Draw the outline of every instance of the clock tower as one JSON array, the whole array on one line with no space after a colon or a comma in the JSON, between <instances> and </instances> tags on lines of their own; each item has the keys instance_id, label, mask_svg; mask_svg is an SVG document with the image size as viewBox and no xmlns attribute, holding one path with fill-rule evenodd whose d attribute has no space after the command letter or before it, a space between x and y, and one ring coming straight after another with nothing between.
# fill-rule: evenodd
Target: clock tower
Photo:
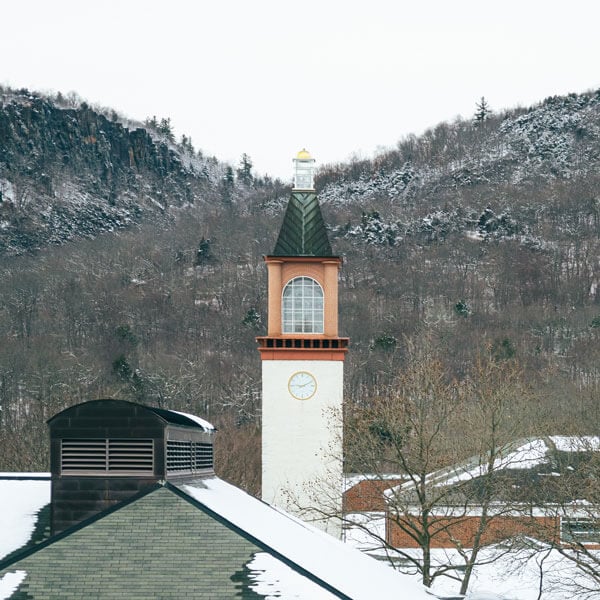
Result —
<instances>
[{"instance_id":1,"label":"clock tower","mask_svg":"<svg viewBox=\"0 0 600 600\"><path fill-rule=\"evenodd\" d=\"M262 361L262 500L314 521L317 526L335 535L340 535L340 521L329 516L342 511L342 432L343 364L349 340L338 336L338 274L342 259L333 255L314 188L314 160L306 150L301 150L295 159L294 185L274 251L265 260L268 271L268 335L257 338Z\"/></svg>"}]
</instances>

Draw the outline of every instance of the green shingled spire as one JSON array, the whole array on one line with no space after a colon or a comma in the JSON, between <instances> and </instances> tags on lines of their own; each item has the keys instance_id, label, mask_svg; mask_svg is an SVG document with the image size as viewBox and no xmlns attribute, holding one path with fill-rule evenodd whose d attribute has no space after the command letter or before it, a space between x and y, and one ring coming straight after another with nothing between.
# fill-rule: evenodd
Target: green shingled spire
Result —
<instances>
[{"instance_id":1,"label":"green shingled spire","mask_svg":"<svg viewBox=\"0 0 600 600\"><path fill-rule=\"evenodd\" d=\"M293 190L291 195L274 251L272 256L302 256L325 257L333 256L326 229L315 191L297 191Z\"/></svg>"}]
</instances>

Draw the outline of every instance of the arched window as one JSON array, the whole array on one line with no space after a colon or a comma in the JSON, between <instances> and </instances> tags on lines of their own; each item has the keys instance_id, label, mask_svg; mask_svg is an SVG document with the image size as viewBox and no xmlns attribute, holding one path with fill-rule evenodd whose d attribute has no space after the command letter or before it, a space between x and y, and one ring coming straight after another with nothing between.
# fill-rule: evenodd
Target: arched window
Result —
<instances>
[{"instance_id":1,"label":"arched window","mask_svg":"<svg viewBox=\"0 0 600 600\"><path fill-rule=\"evenodd\" d=\"M298 277L291 280L284 288L282 302L282 325L283 333L323 333L323 291L320 285L313 279L306 277Z\"/></svg>"}]
</instances>

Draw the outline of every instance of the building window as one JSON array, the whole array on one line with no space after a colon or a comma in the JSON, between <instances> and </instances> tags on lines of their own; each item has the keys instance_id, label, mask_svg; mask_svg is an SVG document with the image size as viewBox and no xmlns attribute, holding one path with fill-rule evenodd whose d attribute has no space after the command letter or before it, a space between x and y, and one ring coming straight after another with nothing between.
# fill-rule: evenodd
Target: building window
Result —
<instances>
[{"instance_id":1,"label":"building window","mask_svg":"<svg viewBox=\"0 0 600 600\"><path fill-rule=\"evenodd\" d=\"M561 517L561 542L568 544L600 544L600 521L590 518L575 518Z\"/></svg>"},{"instance_id":2,"label":"building window","mask_svg":"<svg viewBox=\"0 0 600 600\"><path fill-rule=\"evenodd\" d=\"M323 333L323 291L320 285L313 279L306 277L298 277L291 280L284 288L282 302L282 327L283 333Z\"/></svg>"},{"instance_id":3,"label":"building window","mask_svg":"<svg viewBox=\"0 0 600 600\"><path fill-rule=\"evenodd\" d=\"M115 475L149 475L153 473L154 467L153 439L62 439L61 444L61 474L66 475L93 475L104 476L108 474Z\"/></svg>"}]
</instances>

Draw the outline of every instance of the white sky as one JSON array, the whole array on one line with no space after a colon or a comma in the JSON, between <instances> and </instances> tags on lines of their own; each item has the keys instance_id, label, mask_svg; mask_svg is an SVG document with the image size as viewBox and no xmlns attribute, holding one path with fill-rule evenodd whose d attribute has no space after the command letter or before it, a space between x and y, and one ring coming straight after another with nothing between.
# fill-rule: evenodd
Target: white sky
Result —
<instances>
[{"instance_id":1,"label":"white sky","mask_svg":"<svg viewBox=\"0 0 600 600\"><path fill-rule=\"evenodd\" d=\"M550 95L600 88L600 4L595 0L311 0L292 2L279 0L0 0L0 83L42 91L75 91L89 102L109 106L131 118L170 117L177 136L188 134L203 152L237 164L243 151L251 155L257 172L291 179L291 159L302 146L308 148L320 164L346 160L352 155L369 156L380 147L393 147L400 138L461 115L470 118L482 94L495 110L534 103Z\"/></svg>"}]
</instances>

